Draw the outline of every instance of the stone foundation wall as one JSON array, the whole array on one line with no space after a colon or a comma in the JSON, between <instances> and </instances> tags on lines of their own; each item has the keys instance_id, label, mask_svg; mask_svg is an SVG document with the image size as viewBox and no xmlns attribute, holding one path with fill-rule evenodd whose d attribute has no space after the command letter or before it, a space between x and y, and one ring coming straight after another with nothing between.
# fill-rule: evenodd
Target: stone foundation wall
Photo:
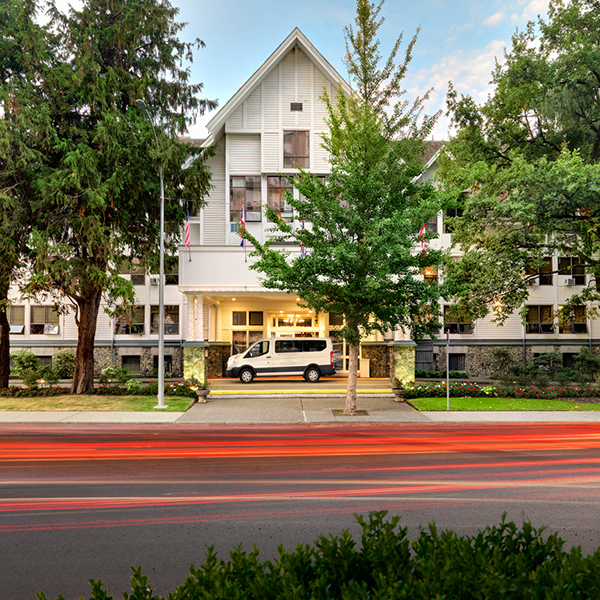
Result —
<instances>
[{"instance_id":1,"label":"stone foundation wall","mask_svg":"<svg viewBox=\"0 0 600 600\"><path fill-rule=\"evenodd\" d=\"M117 347L112 349L108 347L98 347L94 349L94 376L98 377L104 369L110 366L119 369L122 365L122 355L139 355L141 373L152 371L154 367L154 356L158 356L158 348L154 347L128 348L121 348ZM183 377L183 352L181 348L175 347L165 347L165 356L172 356L172 377Z\"/></svg>"},{"instance_id":2,"label":"stone foundation wall","mask_svg":"<svg viewBox=\"0 0 600 600\"><path fill-rule=\"evenodd\" d=\"M370 360L370 377L390 377L390 353L387 343L379 345L362 345L362 358Z\"/></svg>"},{"instance_id":3,"label":"stone foundation wall","mask_svg":"<svg viewBox=\"0 0 600 600\"><path fill-rule=\"evenodd\" d=\"M213 345L209 343L206 368L207 372L207 377L226 377L227 360L231 355L231 344L223 345Z\"/></svg>"}]
</instances>

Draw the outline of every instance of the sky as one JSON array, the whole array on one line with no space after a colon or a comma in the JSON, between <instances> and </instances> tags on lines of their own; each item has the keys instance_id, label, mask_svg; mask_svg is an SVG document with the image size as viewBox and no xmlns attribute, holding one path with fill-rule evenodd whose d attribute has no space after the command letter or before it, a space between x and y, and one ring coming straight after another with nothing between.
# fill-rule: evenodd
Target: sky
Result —
<instances>
[{"instance_id":1,"label":"sky","mask_svg":"<svg viewBox=\"0 0 600 600\"><path fill-rule=\"evenodd\" d=\"M420 31L404 86L410 100L434 88L426 111L433 113L441 109L445 112L445 98L450 80L459 93L472 95L477 102L483 102L492 90L490 82L495 61L503 61L504 48L510 47L512 34L518 29L523 30L529 20L536 20L538 15L546 17L548 0L422 0L418 2L403 0L386 0L380 14L385 20L378 32L381 53L386 59L398 36L403 33L403 43L397 58L402 58L407 44L420 27ZM171 0L172 4L180 9L178 20L189 24L179 35L185 42L200 38L206 44L205 48L197 50L191 67L192 81L204 83L203 97L217 99L222 107L297 26L343 78L348 78L342 60L345 52L344 27L354 23L356 0L305 0L301 3L287 0ZM204 138L207 134L205 124L215 115L214 111L201 118L189 131L191 138ZM443 114L432 133L435 140L447 139L451 134L447 117ZM69 0L60 0L56 3L64 10ZM79 0L71 0L72 7L78 7Z\"/></svg>"}]
</instances>

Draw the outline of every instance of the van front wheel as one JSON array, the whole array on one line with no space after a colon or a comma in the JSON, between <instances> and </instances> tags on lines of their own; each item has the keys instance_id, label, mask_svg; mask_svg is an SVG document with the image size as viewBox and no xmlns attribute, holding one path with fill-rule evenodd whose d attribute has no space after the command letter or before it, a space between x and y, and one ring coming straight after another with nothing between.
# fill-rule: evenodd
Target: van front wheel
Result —
<instances>
[{"instance_id":1,"label":"van front wheel","mask_svg":"<svg viewBox=\"0 0 600 600\"><path fill-rule=\"evenodd\" d=\"M320 373L319 369L315 367L310 367L305 373L304 377L307 382L315 383L319 381L320 377Z\"/></svg>"},{"instance_id":2,"label":"van front wheel","mask_svg":"<svg viewBox=\"0 0 600 600\"><path fill-rule=\"evenodd\" d=\"M253 381L254 377L253 371L249 369L245 369L240 372L239 377L240 381L243 383L250 383Z\"/></svg>"}]
</instances>

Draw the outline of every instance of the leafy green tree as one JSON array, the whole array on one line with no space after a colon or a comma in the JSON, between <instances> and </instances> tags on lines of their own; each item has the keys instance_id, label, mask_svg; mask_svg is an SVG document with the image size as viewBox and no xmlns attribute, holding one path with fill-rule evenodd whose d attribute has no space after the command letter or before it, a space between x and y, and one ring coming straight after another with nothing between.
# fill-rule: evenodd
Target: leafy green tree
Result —
<instances>
[{"instance_id":1,"label":"leafy green tree","mask_svg":"<svg viewBox=\"0 0 600 600\"><path fill-rule=\"evenodd\" d=\"M495 93L480 107L469 97L461 97L451 88L448 98L449 111L458 133L445 148L439 173L443 186L445 204L464 210L453 222L453 241L464 253L461 261L449 260L445 268L447 282L462 308L478 319L491 312L495 321L502 322L512 313L522 307L528 296L528 283L544 263L544 258L556 254L584 267L597 284L572 296L561 317L567 322L574 318L575 306L600 298L600 97L597 92L600 79L600 14L596 0L550 1L548 19L529 24L526 30L515 34L504 64L497 66L493 74Z\"/></svg>"},{"instance_id":2,"label":"leafy green tree","mask_svg":"<svg viewBox=\"0 0 600 600\"><path fill-rule=\"evenodd\" d=\"M323 145L330 155L331 175L322 180L303 170L290 180L301 193L300 200L287 199L298 217L295 224L282 222L273 210L267 209L267 215L278 234L263 244L243 232L254 243L256 261L252 266L264 275L263 283L267 288L286 290L300 296L304 307L343 316L345 323L338 333L349 345L349 374L345 413L354 414L356 410L356 383L360 339L376 330L383 332L400 327L410 330L415 340L433 331L437 324L438 287L415 278L423 268L436 264L439 253L417 251L418 233L429 218L437 213L439 206L433 186L417 181L423 169L421 159L425 148L424 141L436 118L421 115L422 99L410 104L397 101L403 92L400 85L410 59L415 38L408 44L403 64L395 65L395 57L401 42L400 37L382 68L376 35L383 19L377 20L383 2L376 6L365 0L357 0L356 29L347 26L345 33L347 48L346 62L356 90L349 98L340 92L335 100L324 94L323 99L327 106L329 134L323 136ZM293 255L271 247L282 240L306 248L306 256ZM306 228L298 226L300 222L309 223Z\"/></svg>"},{"instance_id":3,"label":"leafy green tree","mask_svg":"<svg viewBox=\"0 0 600 600\"><path fill-rule=\"evenodd\" d=\"M93 386L93 349L98 314L102 300L109 306L126 306L134 300L133 286L118 275L118 263L124 254L140 260L145 266L158 263L160 191L157 165L162 165L165 184L165 218L177 232L185 217L185 198L200 201L210 188L210 173L203 160L197 160L185 172L179 168L189 154L189 147L177 138L197 116L217 103L197 98L203 84L191 83L189 69L182 64L193 59L193 50L202 46L202 42L184 43L177 36L184 25L175 21L178 11L166 0L85 0L81 9L63 14L50 2L48 32L54 45L52 57L39 61L35 56L40 38L34 34L22 40L23 53L27 58L27 94L22 92L15 78L9 78L6 91L16 116L6 124L15 136L24 129L32 135L24 150L12 143L8 150L16 154L25 174L20 179L21 193L28 197L33 217L31 275L24 289L29 295L58 294L64 301L63 310L75 309L78 338L72 393L83 393ZM150 123L135 105L136 99L144 99L157 129L158 149ZM167 235L166 249L174 252L179 234Z\"/></svg>"},{"instance_id":4,"label":"leafy green tree","mask_svg":"<svg viewBox=\"0 0 600 600\"><path fill-rule=\"evenodd\" d=\"M15 107L15 90L25 102L32 88L26 74L31 60L47 60L52 51L52 45L44 30L35 23L36 6L34 1L7 0L0 5L0 102L4 116L0 120L0 255L2 259L0 263L0 388L8 386L10 367L10 343L7 311L9 303L8 294L11 283L22 274L28 252L27 241L31 226L30 198L22 179L31 176L23 161L34 164L39 158L32 146L31 142L36 133L29 127L37 127L41 115L31 114L33 120L26 119ZM22 49L25 39L34 39L31 55L23 54Z\"/></svg>"}]
</instances>

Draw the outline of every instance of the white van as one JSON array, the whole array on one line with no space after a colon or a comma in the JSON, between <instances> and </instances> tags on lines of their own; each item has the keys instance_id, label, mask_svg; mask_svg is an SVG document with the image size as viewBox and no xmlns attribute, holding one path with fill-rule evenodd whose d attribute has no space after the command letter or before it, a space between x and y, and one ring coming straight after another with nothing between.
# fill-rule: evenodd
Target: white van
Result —
<instances>
[{"instance_id":1,"label":"white van","mask_svg":"<svg viewBox=\"0 0 600 600\"><path fill-rule=\"evenodd\" d=\"M238 378L244 383L251 383L255 377L262 377L302 375L307 382L317 382L322 375L335 375L332 343L330 338L269 338L257 341L246 352L231 356L228 360L226 373L228 377Z\"/></svg>"}]
</instances>

